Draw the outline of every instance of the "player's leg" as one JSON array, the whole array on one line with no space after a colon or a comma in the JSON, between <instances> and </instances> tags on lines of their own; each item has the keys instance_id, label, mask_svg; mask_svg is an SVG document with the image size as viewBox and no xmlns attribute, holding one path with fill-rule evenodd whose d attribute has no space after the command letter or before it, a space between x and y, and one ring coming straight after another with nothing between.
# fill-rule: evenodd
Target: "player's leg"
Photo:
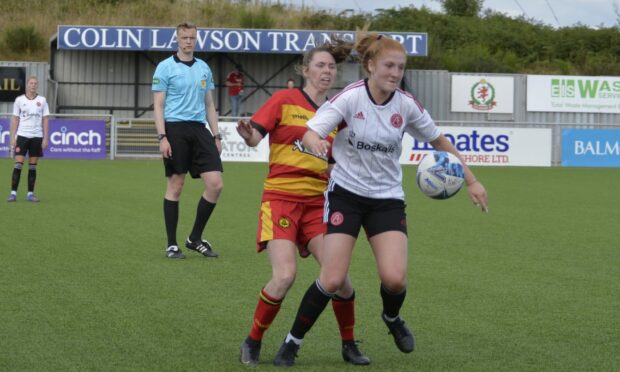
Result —
<instances>
[{"instance_id":1,"label":"player's leg","mask_svg":"<svg viewBox=\"0 0 620 372\"><path fill-rule=\"evenodd\" d=\"M254 313L252 326L248 336L241 345L240 362L249 365L257 365L259 361L259 356L262 339L264 334L270 326L277 315L284 298L294 282L297 270L297 247L295 243L299 225L298 223L301 209L298 203L279 201L264 201L261 206L257 236L257 248L259 252L266 248L270 260L272 271L272 276L270 280L261 290Z\"/></svg>"},{"instance_id":2,"label":"player's leg","mask_svg":"<svg viewBox=\"0 0 620 372\"><path fill-rule=\"evenodd\" d=\"M38 137L36 138L31 138L29 142L29 157L28 180L28 186L27 201L34 202L39 202L39 198L34 194L34 189L37 176L37 166L39 158L43 156L42 138Z\"/></svg>"},{"instance_id":3,"label":"player's leg","mask_svg":"<svg viewBox=\"0 0 620 372\"><path fill-rule=\"evenodd\" d=\"M366 365L370 363L370 359L360 351L354 338L355 316L355 292L348 274L343 285L336 293L332 299L332 306L339 328L342 344L342 356L345 361L357 365ZM311 239L308 245L308 249L320 264L322 258L323 239L323 235L319 235Z\"/></svg>"},{"instance_id":4,"label":"player's leg","mask_svg":"<svg viewBox=\"0 0 620 372\"><path fill-rule=\"evenodd\" d=\"M372 237L370 240L377 262L378 269L381 281L381 286L380 291L383 303L383 310L382 317L394 339L397 346L402 352L408 353L414 350L415 346L415 340L413 335L404 323L399 314L406 296L407 246L407 240L405 235L401 232L390 231Z\"/></svg>"},{"instance_id":5,"label":"player's leg","mask_svg":"<svg viewBox=\"0 0 620 372\"><path fill-rule=\"evenodd\" d=\"M14 152L14 159L15 161L11 179L11 192L7 201L10 202L15 202L18 188L20 181L23 165L25 161L25 157L28 152L27 146L27 138L21 136L17 136L16 141Z\"/></svg>"},{"instance_id":6,"label":"player's leg","mask_svg":"<svg viewBox=\"0 0 620 372\"><path fill-rule=\"evenodd\" d=\"M16 200L17 191L19 186L23 164L25 160L24 156L16 155L15 157L15 161L11 179L11 192L7 201L10 202L15 202Z\"/></svg>"},{"instance_id":7,"label":"player's leg","mask_svg":"<svg viewBox=\"0 0 620 372\"><path fill-rule=\"evenodd\" d=\"M356 238L346 234L327 234L324 239L325 248L322 255L322 264L319 278L307 290L301 302L292 327L279 350L274 361L275 366L290 366L294 364L294 360L305 335L312 327L336 292L342 285L346 278L351 257Z\"/></svg>"},{"instance_id":8,"label":"player's leg","mask_svg":"<svg viewBox=\"0 0 620 372\"><path fill-rule=\"evenodd\" d=\"M293 242L281 239L270 241L267 245L267 250L270 259L272 270L272 277L268 283L261 289L253 316L253 322L249 334L245 340L241 347L240 361L245 364L250 365L257 365L259 362L259 356L262 340L265 333L269 328L279 312L282 303L288 291L294 282L296 274L296 264L297 248Z\"/></svg>"}]
</instances>

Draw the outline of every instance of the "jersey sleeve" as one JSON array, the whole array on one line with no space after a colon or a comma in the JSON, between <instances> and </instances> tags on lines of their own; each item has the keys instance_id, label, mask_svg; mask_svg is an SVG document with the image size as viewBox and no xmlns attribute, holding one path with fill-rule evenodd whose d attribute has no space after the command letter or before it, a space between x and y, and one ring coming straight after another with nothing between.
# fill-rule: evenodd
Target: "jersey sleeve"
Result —
<instances>
[{"instance_id":1,"label":"jersey sleeve","mask_svg":"<svg viewBox=\"0 0 620 372\"><path fill-rule=\"evenodd\" d=\"M167 63L159 63L156 68L152 81L152 91L167 91L168 85Z\"/></svg>"},{"instance_id":2,"label":"jersey sleeve","mask_svg":"<svg viewBox=\"0 0 620 372\"><path fill-rule=\"evenodd\" d=\"M254 114L250 120L253 126L259 126L264 130L262 131L257 128L261 133L268 133L272 131L282 119L282 112L283 98L282 94L279 92L270 97Z\"/></svg>"},{"instance_id":3,"label":"jersey sleeve","mask_svg":"<svg viewBox=\"0 0 620 372\"><path fill-rule=\"evenodd\" d=\"M19 101L21 96L20 96L16 98L13 107L13 116L17 116L18 117L20 116Z\"/></svg>"},{"instance_id":4,"label":"jersey sleeve","mask_svg":"<svg viewBox=\"0 0 620 372\"><path fill-rule=\"evenodd\" d=\"M209 91L214 90L215 88L212 71L206 62L204 63L205 67L207 76L206 86L206 90Z\"/></svg>"},{"instance_id":5,"label":"jersey sleeve","mask_svg":"<svg viewBox=\"0 0 620 372\"><path fill-rule=\"evenodd\" d=\"M408 116L407 125L404 130L413 137L420 141L426 142L430 142L438 138L441 133L431 116L415 98L409 98L407 101L410 111Z\"/></svg>"},{"instance_id":6,"label":"jersey sleeve","mask_svg":"<svg viewBox=\"0 0 620 372\"><path fill-rule=\"evenodd\" d=\"M318 133L321 138L325 138L343 121L344 117L341 105L331 101L328 101L319 108L315 116L308 121L307 126L312 130ZM345 100L340 100L338 101L342 102Z\"/></svg>"},{"instance_id":7,"label":"jersey sleeve","mask_svg":"<svg viewBox=\"0 0 620 372\"><path fill-rule=\"evenodd\" d=\"M48 100L44 98L43 100L43 104L42 111L43 111L42 115L43 117L48 116L50 115L49 106L47 101Z\"/></svg>"}]
</instances>

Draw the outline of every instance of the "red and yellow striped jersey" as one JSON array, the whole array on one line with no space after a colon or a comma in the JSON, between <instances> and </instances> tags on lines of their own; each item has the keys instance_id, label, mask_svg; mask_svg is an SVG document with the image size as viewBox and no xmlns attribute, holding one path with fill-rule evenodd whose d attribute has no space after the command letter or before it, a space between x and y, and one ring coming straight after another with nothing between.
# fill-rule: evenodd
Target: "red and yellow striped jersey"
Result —
<instances>
[{"instance_id":1,"label":"red and yellow striped jersey","mask_svg":"<svg viewBox=\"0 0 620 372\"><path fill-rule=\"evenodd\" d=\"M300 89L285 89L274 93L258 111L251 118L251 124L265 136L268 132L270 149L269 162L269 172L264 183L263 201L272 200L281 200L309 202L309 198L315 198L321 203L327 183L327 159L318 157L306 151L301 142L307 129L306 122L314 116L319 107ZM328 141L332 142L335 136L335 132L326 137Z\"/></svg>"}]
</instances>

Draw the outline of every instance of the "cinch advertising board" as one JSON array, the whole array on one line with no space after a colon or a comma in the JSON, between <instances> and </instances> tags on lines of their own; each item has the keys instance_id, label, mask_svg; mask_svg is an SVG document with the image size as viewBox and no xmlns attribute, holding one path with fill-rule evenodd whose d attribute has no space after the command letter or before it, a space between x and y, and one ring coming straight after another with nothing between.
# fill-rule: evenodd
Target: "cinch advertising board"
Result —
<instances>
[{"instance_id":1,"label":"cinch advertising board","mask_svg":"<svg viewBox=\"0 0 620 372\"><path fill-rule=\"evenodd\" d=\"M562 129L562 158L561 162L562 166L589 167L620 167L620 129Z\"/></svg>"},{"instance_id":2,"label":"cinch advertising board","mask_svg":"<svg viewBox=\"0 0 620 372\"><path fill-rule=\"evenodd\" d=\"M48 158L97 159L102 159L106 158L106 128L105 121L99 120L69 120L51 119L49 122L49 132L48 145L44 152L44 157ZM10 149L10 122L8 118L0 118L0 157L8 157Z\"/></svg>"},{"instance_id":3,"label":"cinch advertising board","mask_svg":"<svg viewBox=\"0 0 620 372\"><path fill-rule=\"evenodd\" d=\"M464 158L468 165L493 166L551 166L552 142L552 129L514 128L478 127L463 128L459 127L442 127L441 129L444 134L455 146ZM416 141L410 135L405 135L403 139L403 150L400 160L401 164L418 164L424 156L433 150L432 146L428 143Z\"/></svg>"},{"instance_id":4,"label":"cinch advertising board","mask_svg":"<svg viewBox=\"0 0 620 372\"><path fill-rule=\"evenodd\" d=\"M488 76L452 75L451 94L451 112L458 112L499 113L508 113L512 114L514 111L514 77Z\"/></svg>"},{"instance_id":5,"label":"cinch advertising board","mask_svg":"<svg viewBox=\"0 0 620 372\"><path fill-rule=\"evenodd\" d=\"M527 75L527 111L538 112L573 112L596 113L620 113L620 77L571 76Z\"/></svg>"}]
</instances>

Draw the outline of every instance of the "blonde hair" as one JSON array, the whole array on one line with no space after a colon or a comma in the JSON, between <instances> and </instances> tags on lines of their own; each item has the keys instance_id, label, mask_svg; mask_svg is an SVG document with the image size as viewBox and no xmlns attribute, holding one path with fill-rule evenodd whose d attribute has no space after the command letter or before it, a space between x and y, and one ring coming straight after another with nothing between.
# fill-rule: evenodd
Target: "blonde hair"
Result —
<instances>
[{"instance_id":1,"label":"blonde hair","mask_svg":"<svg viewBox=\"0 0 620 372\"><path fill-rule=\"evenodd\" d=\"M178 24L176 28L177 34L180 29L196 29L197 31L197 25L189 22L183 22L183 23Z\"/></svg>"},{"instance_id":2,"label":"blonde hair","mask_svg":"<svg viewBox=\"0 0 620 372\"><path fill-rule=\"evenodd\" d=\"M366 74L370 75L370 71L368 67L370 60L374 60L380 54L387 50L393 50L400 51L406 55L406 51L402 44L395 40L387 36L373 32L367 32L368 24L362 29L356 30L356 39L355 50L357 51L360 62Z\"/></svg>"}]
</instances>

